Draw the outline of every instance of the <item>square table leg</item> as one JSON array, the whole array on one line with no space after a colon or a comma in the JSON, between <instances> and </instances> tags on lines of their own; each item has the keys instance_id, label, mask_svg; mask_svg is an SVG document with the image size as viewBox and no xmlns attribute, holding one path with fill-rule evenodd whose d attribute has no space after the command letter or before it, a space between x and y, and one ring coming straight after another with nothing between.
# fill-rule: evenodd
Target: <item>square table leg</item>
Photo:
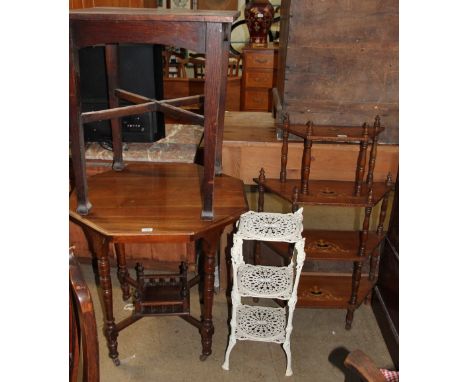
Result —
<instances>
[{"instance_id":1,"label":"square table leg","mask_svg":"<svg viewBox=\"0 0 468 382\"><path fill-rule=\"evenodd\" d=\"M83 215L87 215L92 206L88 199L87 181L86 177L84 136L83 127L81 123L80 81L79 74L79 63L78 50L75 46L72 34L73 30L70 30L69 51L69 115L72 162L74 175L74 179L77 195L77 212Z\"/></svg>"}]
</instances>

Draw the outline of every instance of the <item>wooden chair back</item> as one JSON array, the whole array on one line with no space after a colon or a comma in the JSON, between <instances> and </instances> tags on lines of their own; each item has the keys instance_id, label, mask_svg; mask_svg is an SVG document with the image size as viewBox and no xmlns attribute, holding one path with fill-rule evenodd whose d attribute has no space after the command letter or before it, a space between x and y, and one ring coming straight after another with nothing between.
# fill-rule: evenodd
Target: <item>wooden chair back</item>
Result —
<instances>
[{"instance_id":1,"label":"wooden chair back","mask_svg":"<svg viewBox=\"0 0 468 382\"><path fill-rule=\"evenodd\" d=\"M363 381L368 382L385 382L387 381L383 374L370 357L360 350L355 350L350 352L344 361L345 366L355 371L360 377Z\"/></svg>"},{"instance_id":2,"label":"wooden chair back","mask_svg":"<svg viewBox=\"0 0 468 382\"><path fill-rule=\"evenodd\" d=\"M186 65L188 61L184 54L180 53L176 51L170 47L166 47L163 51L163 76L166 78L187 78Z\"/></svg>"},{"instance_id":3,"label":"wooden chair back","mask_svg":"<svg viewBox=\"0 0 468 382\"><path fill-rule=\"evenodd\" d=\"M240 69L242 62L242 55L236 55L231 53L229 54L228 69L228 77L236 77L240 76Z\"/></svg>"},{"instance_id":4,"label":"wooden chair back","mask_svg":"<svg viewBox=\"0 0 468 382\"><path fill-rule=\"evenodd\" d=\"M198 53L191 53L188 58L187 63L192 64L194 72L194 78L204 78L205 66L205 55ZM242 55L237 55L230 53L228 61L228 70L227 77L239 77L240 73L240 68L242 60Z\"/></svg>"},{"instance_id":5,"label":"wooden chair back","mask_svg":"<svg viewBox=\"0 0 468 382\"><path fill-rule=\"evenodd\" d=\"M70 252L69 257L69 347L70 351L69 368L69 382L78 382L80 362L80 356L82 360L82 382L99 382L99 355L96 322L93 304L89 290L84 280L76 258Z\"/></svg>"}]
</instances>

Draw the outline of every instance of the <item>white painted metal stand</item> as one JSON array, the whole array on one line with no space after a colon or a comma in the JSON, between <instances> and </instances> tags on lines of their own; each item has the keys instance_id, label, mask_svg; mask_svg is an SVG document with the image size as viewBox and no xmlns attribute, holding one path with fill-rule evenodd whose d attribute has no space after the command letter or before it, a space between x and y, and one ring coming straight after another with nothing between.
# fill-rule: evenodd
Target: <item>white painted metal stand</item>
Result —
<instances>
[{"instance_id":1,"label":"white painted metal stand","mask_svg":"<svg viewBox=\"0 0 468 382\"><path fill-rule=\"evenodd\" d=\"M237 223L238 227L233 239L233 246L231 251L233 274L231 333L222 368L229 371L229 356L237 340L246 340L281 343L287 357L286 377L292 375L291 363L290 340L293 315L297 299L297 289L302 268L305 258L304 246L305 240L302 236L303 224L302 208L296 212L287 214L256 212L250 211L242 215ZM293 243L294 250L290 265L282 267L245 264L242 251L243 240L271 241ZM283 308L277 308L245 305L241 301L241 297L250 297L280 299L288 301L287 306Z\"/></svg>"}]
</instances>

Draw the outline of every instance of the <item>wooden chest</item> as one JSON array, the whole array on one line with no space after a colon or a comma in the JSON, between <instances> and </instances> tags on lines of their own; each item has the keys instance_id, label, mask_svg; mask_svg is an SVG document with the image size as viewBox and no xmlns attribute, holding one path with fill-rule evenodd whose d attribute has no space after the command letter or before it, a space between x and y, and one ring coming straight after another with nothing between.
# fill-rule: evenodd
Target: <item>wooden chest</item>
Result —
<instances>
[{"instance_id":1,"label":"wooden chest","mask_svg":"<svg viewBox=\"0 0 468 382\"><path fill-rule=\"evenodd\" d=\"M271 111L272 107L272 97L271 90L276 84L276 74L278 55L278 48L272 44L265 47L257 47L250 45L246 46L243 51L243 72L242 77L241 108L242 111Z\"/></svg>"},{"instance_id":2,"label":"wooden chest","mask_svg":"<svg viewBox=\"0 0 468 382\"><path fill-rule=\"evenodd\" d=\"M278 68L278 93L280 104L290 115L291 123L305 123L310 120L317 124L360 125L364 122L372 123L375 115L379 114L386 129L378 140L385 143L398 143L398 2L393 0L374 1L368 0L332 1L310 0L283 0L281 4L280 41Z\"/></svg>"}]
</instances>

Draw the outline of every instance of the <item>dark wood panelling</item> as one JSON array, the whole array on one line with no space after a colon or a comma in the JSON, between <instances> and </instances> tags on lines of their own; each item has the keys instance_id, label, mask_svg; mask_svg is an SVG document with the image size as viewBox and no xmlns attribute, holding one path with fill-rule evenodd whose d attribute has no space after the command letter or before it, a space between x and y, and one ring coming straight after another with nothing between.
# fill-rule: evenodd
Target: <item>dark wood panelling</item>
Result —
<instances>
[{"instance_id":1,"label":"dark wood panelling","mask_svg":"<svg viewBox=\"0 0 468 382\"><path fill-rule=\"evenodd\" d=\"M278 90L283 103L284 110L290 112L291 123L304 123L311 119L315 124L361 124L366 121L370 122L376 114L380 115L386 130L381 136L381 142L398 144L398 3L392 0L372 1L349 1L287 0L282 2L282 7L278 78Z\"/></svg>"},{"instance_id":2,"label":"dark wood panelling","mask_svg":"<svg viewBox=\"0 0 468 382\"><path fill-rule=\"evenodd\" d=\"M140 7L149 8L157 8L157 0L69 0L69 9L77 9L95 7L119 7L142 8Z\"/></svg>"},{"instance_id":3,"label":"dark wood panelling","mask_svg":"<svg viewBox=\"0 0 468 382\"><path fill-rule=\"evenodd\" d=\"M197 3L197 9L206 10L237 10L238 8L238 0L198 0Z\"/></svg>"}]
</instances>

